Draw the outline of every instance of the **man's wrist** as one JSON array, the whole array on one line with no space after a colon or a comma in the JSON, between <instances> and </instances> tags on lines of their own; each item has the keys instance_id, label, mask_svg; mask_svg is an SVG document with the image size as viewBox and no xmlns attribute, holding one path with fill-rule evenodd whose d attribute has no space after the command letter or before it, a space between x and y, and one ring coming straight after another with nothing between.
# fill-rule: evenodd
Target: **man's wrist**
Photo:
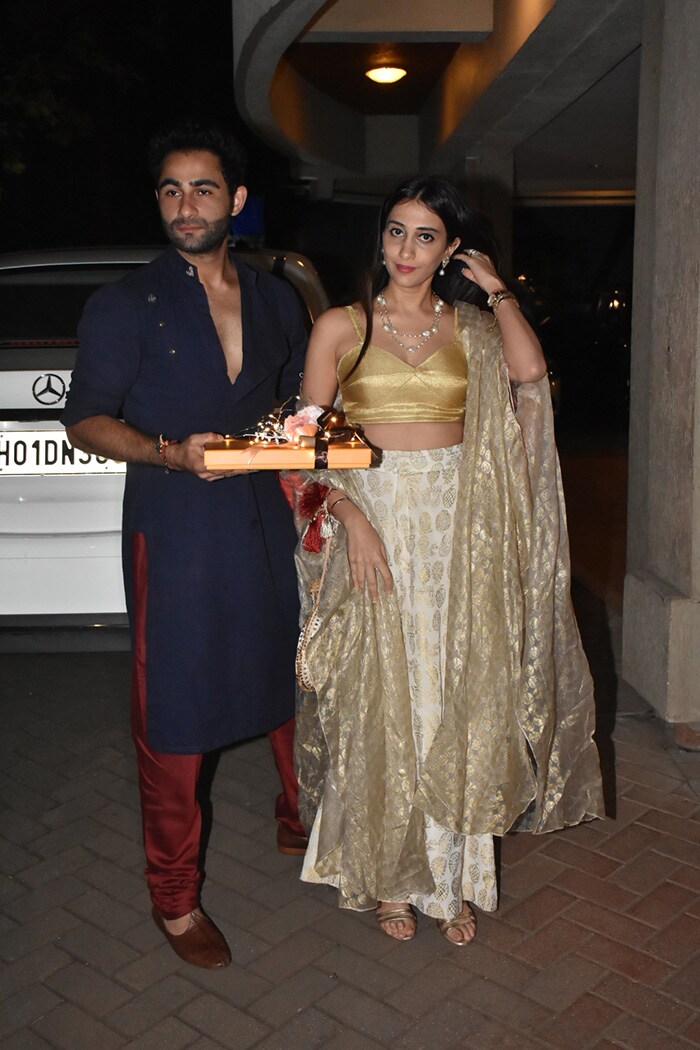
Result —
<instances>
[{"instance_id":1,"label":"man's wrist","mask_svg":"<svg viewBox=\"0 0 700 1050\"><path fill-rule=\"evenodd\" d=\"M177 439L168 439L162 433L158 437L153 439L153 447L159 462L161 463L164 468L166 473L175 468L171 460L172 452L168 453L172 446L178 444Z\"/></svg>"}]
</instances>

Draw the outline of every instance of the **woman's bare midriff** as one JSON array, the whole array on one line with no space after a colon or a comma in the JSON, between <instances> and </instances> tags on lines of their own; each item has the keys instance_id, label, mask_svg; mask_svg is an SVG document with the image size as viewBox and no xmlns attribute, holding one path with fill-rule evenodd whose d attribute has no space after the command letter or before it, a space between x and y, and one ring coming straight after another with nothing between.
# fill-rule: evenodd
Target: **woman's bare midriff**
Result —
<instances>
[{"instance_id":1,"label":"woman's bare midriff","mask_svg":"<svg viewBox=\"0 0 700 1050\"><path fill-rule=\"evenodd\" d=\"M377 448L394 451L416 451L457 445L462 442L464 425L461 420L441 423L385 423L365 424L363 430L369 442Z\"/></svg>"}]
</instances>

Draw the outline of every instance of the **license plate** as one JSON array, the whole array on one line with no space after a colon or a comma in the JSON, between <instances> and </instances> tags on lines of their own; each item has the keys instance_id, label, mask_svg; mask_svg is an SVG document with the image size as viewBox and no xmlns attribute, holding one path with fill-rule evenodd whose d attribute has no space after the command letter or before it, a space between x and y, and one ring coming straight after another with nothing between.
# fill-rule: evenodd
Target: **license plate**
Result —
<instances>
[{"instance_id":1,"label":"license plate","mask_svg":"<svg viewBox=\"0 0 700 1050\"><path fill-rule=\"evenodd\" d=\"M0 475L65 475L88 474L120 474L125 472L125 464L87 453L73 447L62 430L52 431L20 431L0 433Z\"/></svg>"}]
</instances>

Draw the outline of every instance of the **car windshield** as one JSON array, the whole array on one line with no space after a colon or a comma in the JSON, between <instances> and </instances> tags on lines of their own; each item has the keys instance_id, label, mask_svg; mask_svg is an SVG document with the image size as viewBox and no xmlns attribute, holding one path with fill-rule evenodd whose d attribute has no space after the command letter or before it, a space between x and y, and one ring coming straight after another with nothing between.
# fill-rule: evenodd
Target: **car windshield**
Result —
<instances>
[{"instance_id":1,"label":"car windshield","mask_svg":"<svg viewBox=\"0 0 700 1050\"><path fill-rule=\"evenodd\" d=\"M134 267L101 265L86 267L54 267L50 270L36 269L21 269L0 273L0 346L26 346L67 343L76 343L78 323L86 301L90 295L105 283L115 281L126 275Z\"/></svg>"}]
</instances>

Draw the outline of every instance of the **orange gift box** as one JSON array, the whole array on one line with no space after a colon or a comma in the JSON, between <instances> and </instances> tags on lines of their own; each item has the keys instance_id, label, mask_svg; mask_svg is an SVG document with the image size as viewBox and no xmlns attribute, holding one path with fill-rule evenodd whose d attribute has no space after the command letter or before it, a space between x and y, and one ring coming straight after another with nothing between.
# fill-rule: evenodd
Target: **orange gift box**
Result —
<instances>
[{"instance_id":1,"label":"orange gift box","mask_svg":"<svg viewBox=\"0 0 700 1050\"><path fill-rule=\"evenodd\" d=\"M250 470L310 470L320 467L326 469L368 468L371 461L371 449L359 438L348 440L335 440L331 437L328 442L310 443L281 442L277 443L245 438L226 438L218 442L207 443L204 448L204 461L206 469L213 471Z\"/></svg>"}]
</instances>

